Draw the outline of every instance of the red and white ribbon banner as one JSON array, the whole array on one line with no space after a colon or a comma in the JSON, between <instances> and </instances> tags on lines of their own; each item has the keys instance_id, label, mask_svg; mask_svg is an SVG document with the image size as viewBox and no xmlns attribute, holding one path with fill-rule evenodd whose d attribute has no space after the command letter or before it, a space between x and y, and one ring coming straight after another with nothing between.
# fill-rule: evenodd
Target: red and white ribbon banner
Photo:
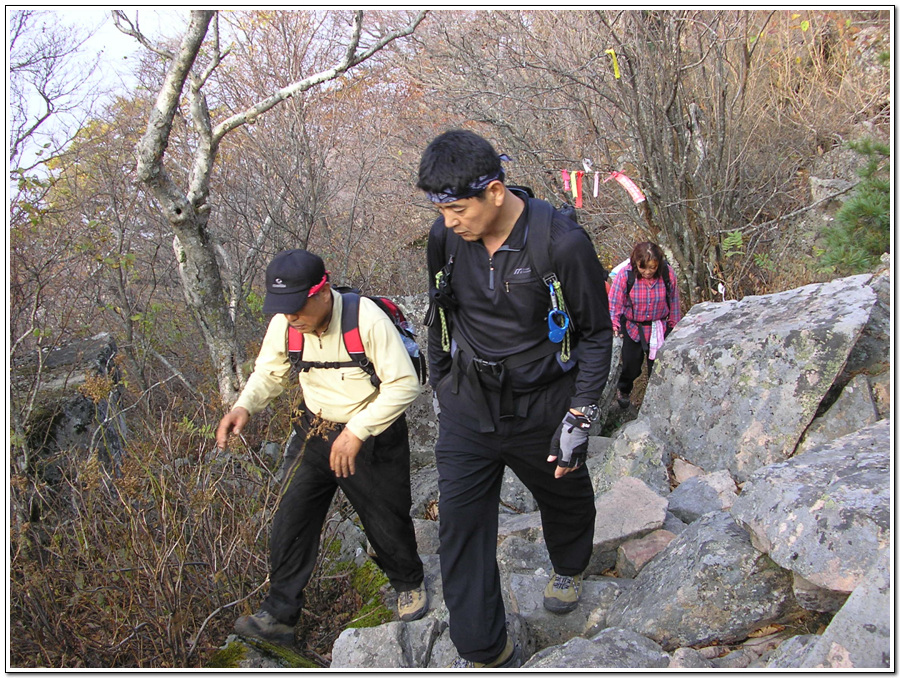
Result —
<instances>
[{"instance_id":1,"label":"red and white ribbon banner","mask_svg":"<svg viewBox=\"0 0 900 678\"><path fill-rule=\"evenodd\" d=\"M614 179L626 189L635 204L641 203L646 200L645 196L637 185L628 177L622 173L617 171L613 171L604 179L604 183L609 181L610 179Z\"/></svg>"}]
</instances>

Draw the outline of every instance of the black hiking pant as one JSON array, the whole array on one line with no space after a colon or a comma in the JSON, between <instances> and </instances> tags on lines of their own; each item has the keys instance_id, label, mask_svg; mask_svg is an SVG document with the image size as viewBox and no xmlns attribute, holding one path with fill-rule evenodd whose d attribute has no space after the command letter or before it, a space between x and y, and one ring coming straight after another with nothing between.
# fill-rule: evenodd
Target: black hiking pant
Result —
<instances>
[{"instance_id":1,"label":"black hiking pant","mask_svg":"<svg viewBox=\"0 0 900 678\"><path fill-rule=\"evenodd\" d=\"M504 649L507 637L499 571L496 558L500 493L505 466L509 466L535 497L541 513L543 533L554 570L563 575L577 575L586 569L592 552L595 511L593 488L586 466L557 479L554 475L556 464L547 462L551 439L568 408L574 374L527 396L530 400L526 416L500 419L494 432L484 433L475 425L461 423L459 415L471 410L471 401L439 383L440 431L436 447L436 462L439 475L440 559L444 599L449 611L449 634L461 658L484 663L495 659ZM500 397L498 393L484 392L488 400Z\"/></svg>"},{"instance_id":2,"label":"black hiking pant","mask_svg":"<svg viewBox=\"0 0 900 678\"><path fill-rule=\"evenodd\" d=\"M634 381L640 376L645 355L647 359L648 371L648 377L653 372L654 360L649 359L649 354L645 351L641 343L635 341L628 335L627 331L622 331L622 350L621 354L622 368L617 385L619 391L626 395L630 395L633 388Z\"/></svg>"},{"instance_id":3,"label":"black hiking pant","mask_svg":"<svg viewBox=\"0 0 900 678\"><path fill-rule=\"evenodd\" d=\"M261 607L283 623L293 625L298 621L303 603L303 593L315 566L322 528L336 490L340 488L357 512L367 537L377 555L376 562L398 592L416 589L424 580L424 571L418 552L411 516L410 455L407 423L404 415L382 433L365 441L356 459L356 473L347 478L337 478L329 465L331 445L344 425L326 422L305 412L285 455L285 477L282 482L282 495L272 523L269 542L270 558L270 590ZM333 429L319 433L324 427Z\"/></svg>"}]
</instances>

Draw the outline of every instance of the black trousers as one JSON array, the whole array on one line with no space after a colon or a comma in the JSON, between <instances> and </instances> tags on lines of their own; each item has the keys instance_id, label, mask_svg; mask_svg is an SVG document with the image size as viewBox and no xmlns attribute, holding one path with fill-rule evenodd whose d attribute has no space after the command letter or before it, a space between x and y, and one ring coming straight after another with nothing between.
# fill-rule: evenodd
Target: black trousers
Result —
<instances>
[{"instance_id":1,"label":"black trousers","mask_svg":"<svg viewBox=\"0 0 900 678\"><path fill-rule=\"evenodd\" d=\"M496 559L499 502L504 468L508 465L535 497L540 510L544 537L555 572L566 575L579 574L586 569L592 552L595 511L593 489L586 466L559 479L553 478L556 464L546 462L552 436L568 408L572 381L567 377L532 395L527 416L501 419L493 433L481 433L475 427L462 424L455 414L472 405L448 388L438 388L441 408L439 437L436 446L436 462L439 475L440 557L444 598L448 608L450 636L460 656L471 661L485 662L495 659L505 647L507 637L499 571ZM496 393L487 392L487 398L499 397Z\"/></svg>"},{"instance_id":2,"label":"black trousers","mask_svg":"<svg viewBox=\"0 0 900 678\"><path fill-rule=\"evenodd\" d=\"M654 363L644 350L640 342L635 342L624 330L622 336L623 340L622 347L622 369L617 385L619 391L626 395L630 394L633 388L634 381L640 376L645 356L647 356L648 376L652 374Z\"/></svg>"},{"instance_id":3,"label":"black trousers","mask_svg":"<svg viewBox=\"0 0 900 678\"><path fill-rule=\"evenodd\" d=\"M404 414L382 434L366 440L356 460L356 473L348 478L337 478L329 465L331 444L344 426L317 419L305 412L285 456L285 476L279 505L274 516L270 534L270 590L261 607L283 623L294 625L298 621L303 603L303 592L315 566L322 528L336 490L340 488L357 512L367 537L377 553L377 562L397 592L417 588L424 580L423 566L418 554L414 529L411 517L410 458L407 422Z\"/></svg>"}]
</instances>

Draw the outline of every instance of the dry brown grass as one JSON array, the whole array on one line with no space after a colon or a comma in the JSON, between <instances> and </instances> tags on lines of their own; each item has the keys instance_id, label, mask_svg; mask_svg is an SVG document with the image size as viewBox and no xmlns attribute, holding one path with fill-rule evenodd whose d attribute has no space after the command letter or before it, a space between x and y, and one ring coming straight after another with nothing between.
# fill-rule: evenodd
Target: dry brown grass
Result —
<instances>
[{"instance_id":1,"label":"dry brown grass","mask_svg":"<svg viewBox=\"0 0 900 678\"><path fill-rule=\"evenodd\" d=\"M164 413L156 423L145 422L118 469L112 473L95 459L70 456L64 464L64 481L51 486L37 478L14 473L11 484L9 665L21 668L197 668L226 640L237 615L257 610L267 582L267 539L270 520L278 498L277 470L280 459L263 458L255 449L276 431L248 429L248 446L238 442L225 454L215 454L212 423L196 423ZM358 608L345 577L314 582L309 591L315 612L308 614L303 632L310 638L308 657L322 666L323 647L335 637L332 610Z\"/></svg>"}]
</instances>

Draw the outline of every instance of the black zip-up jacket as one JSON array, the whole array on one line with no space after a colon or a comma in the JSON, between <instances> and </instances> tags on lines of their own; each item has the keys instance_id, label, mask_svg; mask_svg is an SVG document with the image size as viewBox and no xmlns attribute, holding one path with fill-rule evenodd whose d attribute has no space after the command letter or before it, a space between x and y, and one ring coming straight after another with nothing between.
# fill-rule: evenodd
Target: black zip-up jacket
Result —
<instances>
[{"instance_id":1,"label":"black zip-up jacket","mask_svg":"<svg viewBox=\"0 0 900 678\"><path fill-rule=\"evenodd\" d=\"M442 215L433 222L429 236L427 255L431 287L435 286L435 276L446 264L451 253L455 256L450 276L450 289L459 307L448 315L454 333L461 333L482 360L496 361L530 349L546 341L548 334L547 314L550 309L549 290L535 270L526 249L531 199L517 193L527 204L504 244L490 257L481 241L467 242L445 227ZM566 307L575 328L572 357L568 363L561 363L557 352L511 370L509 374L514 394L529 393L561 377L576 364L579 369L570 408L597 403L608 378L611 358L612 329L605 283L607 275L586 232L577 224L556 211L552 223L550 237L550 264L561 284ZM451 370L451 356L441 348L441 320L434 319L428 333L430 382L434 388Z\"/></svg>"}]
</instances>

